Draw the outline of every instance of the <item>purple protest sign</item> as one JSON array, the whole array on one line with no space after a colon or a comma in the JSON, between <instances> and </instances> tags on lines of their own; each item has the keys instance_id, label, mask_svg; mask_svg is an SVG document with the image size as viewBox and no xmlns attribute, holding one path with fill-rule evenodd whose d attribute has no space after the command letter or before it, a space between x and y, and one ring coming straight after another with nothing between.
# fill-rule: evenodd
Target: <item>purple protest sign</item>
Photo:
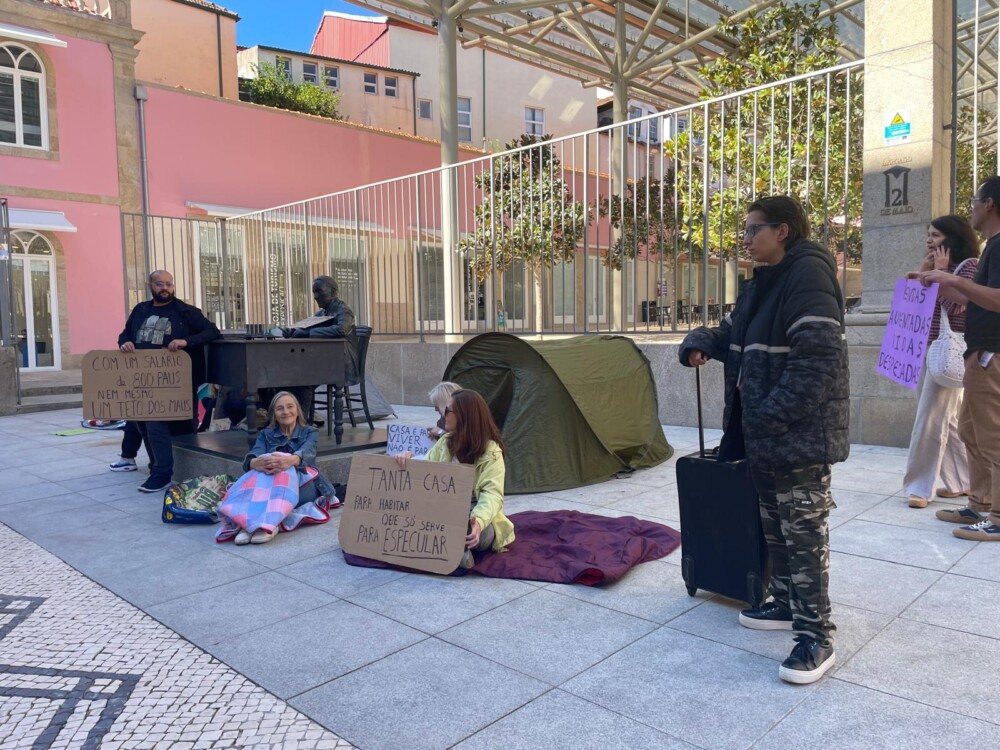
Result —
<instances>
[{"instance_id":1,"label":"purple protest sign","mask_svg":"<svg viewBox=\"0 0 1000 750\"><path fill-rule=\"evenodd\" d=\"M896 284L887 326L884 335L876 369L878 373L912 390L916 390L926 352L930 327L938 292L937 283L925 288L918 280L898 279Z\"/></svg>"}]
</instances>

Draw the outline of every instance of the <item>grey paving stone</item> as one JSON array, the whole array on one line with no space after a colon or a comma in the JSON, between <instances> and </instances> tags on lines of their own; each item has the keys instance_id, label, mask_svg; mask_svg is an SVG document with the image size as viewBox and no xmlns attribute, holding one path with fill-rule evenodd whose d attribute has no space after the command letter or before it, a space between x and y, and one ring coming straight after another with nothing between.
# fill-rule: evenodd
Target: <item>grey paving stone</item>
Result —
<instances>
[{"instance_id":1,"label":"grey paving stone","mask_svg":"<svg viewBox=\"0 0 1000 750\"><path fill-rule=\"evenodd\" d=\"M617 480L613 479L606 482L569 490L549 493L545 497L556 498L583 503L596 506L610 506L625 500L652 492L655 488L645 484L641 484L628 480Z\"/></svg>"},{"instance_id":2,"label":"grey paving stone","mask_svg":"<svg viewBox=\"0 0 1000 750\"><path fill-rule=\"evenodd\" d=\"M74 517L86 515L86 509L98 508L103 510L103 505L81 495L66 492L64 488L61 494L37 498L30 501L4 505L0 505L0 521L12 526L19 525L27 529L39 524L43 524L51 529L55 521L54 514L64 515L70 511L74 511Z\"/></svg>"},{"instance_id":3,"label":"grey paving stone","mask_svg":"<svg viewBox=\"0 0 1000 750\"><path fill-rule=\"evenodd\" d=\"M147 478L144 471L122 473L109 471L105 468L101 472L72 479L53 480L70 491L79 492L86 490L123 484L127 484L136 488Z\"/></svg>"},{"instance_id":4,"label":"grey paving stone","mask_svg":"<svg viewBox=\"0 0 1000 750\"><path fill-rule=\"evenodd\" d=\"M262 628L226 639L208 648L211 653L277 696L285 698L304 692L427 638L425 634L344 601L337 601L332 603ZM301 647L288 648L291 643Z\"/></svg>"},{"instance_id":5,"label":"grey paving stone","mask_svg":"<svg viewBox=\"0 0 1000 750\"><path fill-rule=\"evenodd\" d=\"M531 592L537 588L519 581L487 578L472 575L461 577L409 574L381 586L345 597L354 603L430 634L439 632Z\"/></svg>"},{"instance_id":6,"label":"grey paving stone","mask_svg":"<svg viewBox=\"0 0 1000 750\"><path fill-rule=\"evenodd\" d=\"M27 487L39 482L39 477L32 473L22 468L23 463L23 459L18 464L18 468L8 468L0 470L0 486L6 490L13 490L18 488Z\"/></svg>"},{"instance_id":7,"label":"grey paving stone","mask_svg":"<svg viewBox=\"0 0 1000 750\"><path fill-rule=\"evenodd\" d=\"M149 612L152 605L176 600L234 581L262 574L266 569L262 567L215 550L211 549L188 556L182 560L175 560L171 566L163 568L153 568L146 566L105 572L94 579L131 603ZM214 606L210 603L204 607L210 613Z\"/></svg>"},{"instance_id":8,"label":"grey paving stone","mask_svg":"<svg viewBox=\"0 0 1000 750\"><path fill-rule=\"evenodd\" d=\"M737 750L748 747L753 740L761 736L809 694L816 686L791 686L781 682L777 675L778 665L772 660L674 630L665 626L562 685L564 690L701 747Z\"/></svg>"},{"instance_id":9,"label":"grey paving stone","mask_svg":"<svg viewBox=\"0 0 1000 750\"><path fill-rule=\"evenodd\" d=\"M944 575L901 614L904 618L1000 640L1000 582L996 582L953 575Z\"/></svg>"},{"instance_id":10,"label":"grey paving stone","mask_svg":"<svg viewBox=\"0 0 1000 750\"><path fill-rule=\"evenodd\" d=\"M210 588L203 584L201 591L146 608L147 612L185 637L201 645L213 644L249 631L258 629L335 601L334 597L272 571L263 573ZM251 566L248 562L216 552L239 564Z\"/></svg>"},{"instance_id":11,"label":"grey paving stone","mask_svg":"<svg viewBox=\"0 0 1000 750\"><path fill-rule=\"evenodd\" d=\"M632 569L619 581L599 587L590 587L571 584L552 584L548 589L556 592L661 624L700 604L712 596L706 592L700 592L694 597L688 597L679 566L679 547L676 553L677 564L669 564L662 560L645 563Z\"/></svg>"},{"instance_id":12,"label":"grey paving stone","mask_svg":"<svg viewBox=\"0 0 1000 750\"><path fill-rule=\"evenodd\" d=\"M897 494L884 500L856 516L858 520L926 530L938 533L942 532L949 533L953 526L937 519L934 513L940 509L961 507L952 501L946 502L934 499L927 508L921 509L908 508L906 496Z\"/></svg>"},{"instance_id":13,"label":"grey paving stone","mask_svg":"<svg viewBox=\"0 0 1000 750\"><path fill-rule=\"evenodd\" d=\"M947 570L970 550L970 543L953 537L949 528L933 531L900 527L857 520L852 520L830 531L831 550L942 571Z\"/></svg>"},{"instance_id":14,"label":"grey paving stone","mask_svg":"<svg viewBox=\"0 0 1000 750\"><path fill-rule=\"evenodd\" d=\"M670 484L661 488L631 493L624 499L605 505L608 509L619 513L636 514L641 514L662 519L680 519L677 489L676 484Z\"/></svg>"},{"instance_id":15,"label":"grey paving stone","mask_svg":"<svg viewBox=\"0 0 1000 750\"><path fill-rule=\"evenodd\" d=\"M494 750L501 747L507 750L580 750L584 748L600 748L604 750L693 750L694 746L673 738L666 734L560 690L554 689L455 746L455 750Z\"/></svg>"},{"instance_id":16,"label":"grey paving stone","mask_svg":"<svg viewBox=\"0 0 1000 750\"><path fill-rule=\"evenodd\" d=\"M321 525L305 526L288 533L279 533L277 537L266 545L247 545L237 546L232 543L217 545L224 551L272 569L275 569L311 559L340 549L337 534L337 526L329 522Z\"/></svg>"},{"instance_id":17,"label":"grey paving stone","mask_svg":"<svg viewBox=\"0 0 1000 750\"><path fill-rule=\"evenodd\" d=\"M109 539L99 547L83 548L67 554L67 561L93 580L120 581L126 579L129 572L138 568L163 572L185 567L188 558L200 558L206 551L202 545L183 538L160 540L153 545L142 537L124 539Z\"/></svg>"},{"instance_id":18,"label":"grey paving stone","mask_svg":"<svg viewBox=\"0 0 1000 750\"><path fill-rule=\"evenodd\" d=\"M279 572L291 578L303 582L341 598L345 598L400 578L408 574L396 570L372 568L348 565L345 561L341 549L280 568Z\"/></svg>"},{"instance_id":19,"label":"grey paving stone","mask_svg":"<svg viewBox=\"0 0 1000 750\"><path fill-rule=\"evenodd\" d=\"M996 640L897 618L847 663L837 674L837 678L880 691L1000 725L1000 693L997 689L997 675L1000 671L1000 657Z\"/></svg>"},{"instance_id":20,"label":"grey paving stone","mask_svg":"<svg viewBox=\"0 0 1000 750\"><path fill-rule=\"evenodd\" d=\"M988 543L978 543L968 553L951 568L950 573L994 581L1000 581L1000 545Z\"/></svg>"},{"instance_id":21,"label":"grey paving stone","mask_svg":"<svg viewBox=\"0 0 1000 750\"><path fill-rule=\"evenodd\" d=\"M715 598L669 622L669 627L767 657L779 662L788 656L793 646L795 636L789 631L758 631L742 627L738 621L739 611L747 605L721 597ZM832 612L832 619L837 628L834 637L838 668L867 643L891 621L891 616L836 604Z\"/></svg>"},{"instance_id":22,"label":"grey paving stone","mask_svg":"<svg viewBox=\"0 0 1000 750\"><path fill-rule=\"evenodd\" d=\"M831 552L829 587L831 602L836 603L896 616L941 577L941 572L849 554Z\"/></svg>"},{"instance_id":23,"label":"grey paving stone","mask_svg":"<svg viewBox=\"0 0 1000 750\"><path fill-rule=\"evenodd\" d=\"M440 750L466 738L523 705L547 689L545 684L457 647L434 639L428 639L290 700L290 704L354 744L369 750Z\"/></svg>"},{"instance_id":24,"label":"grey paving stone","mask_svg":"<svg viewBox=\"0 0 1000 750\"><path fill-rule=\"evenodd\" d=\"M834 490L841 489L880 494L887 496L891 495L898 491L901 483L901 473L894 471L888 471L862 467L838 466L832 471L831 485Z\"/></svg>"},{"instance_id":25,"label":"grey paving stone","mask_svg":"<svg viewBox=\"0 0 1000 750\"><path fill-rule=\"evenodd\" d=\"M0 506L8 505L40 500L50 497L67 494L66 487L47 481L36 480L35 483L25 486L10 488L6 486L0 486Z\"/></svg>"},{"instance_id":26,"label":"grey paving stone","mask_svg":"<svg viewBox=\"0 0 1000 750\"><path fill-rule=\"evenodd\" d=\"M830 521L842 522L855 517L886 499L886 495L843 489L835 489L832 493L837 506L830 514Z\"/></svg>"},{"instance_id":27,"label":"grey paving stone","mask_svg":"<svg viewBox=\"0 0 1000 750\"><path fill-rule=\"evenodd\" d=\"M438 637L553 685L559 684L651 631L656 624L542 589L514 600L505 606L492 610L440 633Z\"/></svg>"},{"instance_id":28,"label":"grey paving stone","mask_svg":"<svg viewBox=\"0 0 1000 750\"><path fill-rule=\"evenodd\" d=\"M962 750L1000 746L1000 727L914 702L834 679L826 682L753 746L754 750L800 750L804 748L824 748L840 750L871 750L875 748L891 748L895 750Z\"/></svg>"},{"instance_id":29,"label":"grey paving stone","mask_svg":"<svg viewBox=\"0 0 1000 750\"><path fill-rule=\"evenodd\" d=\"M57 507L54 503L30 509L21 504L0 508L0 520L17 531L47 547L43 539L51 532L69 527L80 528L88 528L97 527L96 535L101 536L101 529L114 526L128 518L127 514L118 510L76 495L62 496L65 500ZM52 499L48 498L41 503Z\"/></svg>"}]
</instances>

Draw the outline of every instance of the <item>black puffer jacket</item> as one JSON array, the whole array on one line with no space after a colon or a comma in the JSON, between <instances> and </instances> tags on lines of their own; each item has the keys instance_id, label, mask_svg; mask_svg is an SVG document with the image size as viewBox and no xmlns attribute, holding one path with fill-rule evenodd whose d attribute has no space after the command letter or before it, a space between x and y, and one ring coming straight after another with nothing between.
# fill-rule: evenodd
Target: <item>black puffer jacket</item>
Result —
<instances>
[{"instance_id":1,"label":"black puffer jacket","mask_svg":"<svg viewBox=\"0 0 1000 750\"><path fill-rule=\"evenodd\" d=\"M753 468L773 471L814 464L830 464L845 460L849 452L849 387L848 354L844 331L843 300L832 255L812 242L800 239L791 246L777 266L757 268L731 314L716 328L700 327L686 336L680 349L680 362L687 367L691 350L702 350L712 358L725 361L725 399L724 428L730 425L735 391L739 383L747 456Z\"/></svg>"}]
</instances>

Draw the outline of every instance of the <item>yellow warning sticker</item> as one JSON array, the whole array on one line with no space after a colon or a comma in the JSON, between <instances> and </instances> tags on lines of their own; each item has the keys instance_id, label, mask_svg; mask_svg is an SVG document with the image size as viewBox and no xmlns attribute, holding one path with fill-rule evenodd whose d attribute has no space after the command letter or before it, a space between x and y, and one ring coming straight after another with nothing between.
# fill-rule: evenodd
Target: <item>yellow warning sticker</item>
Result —
<instances>
[{"instance_id":1,"label":"yellow warning sticker","mask_svg":"<svg viewBox=\"0 0 1000 750\"><path fill-rule=\"evenodd\" d=\"M904 118L897 112L892 120L890 124L893 125L900 125L905 123Z\"/></svg>"}]
</instances>

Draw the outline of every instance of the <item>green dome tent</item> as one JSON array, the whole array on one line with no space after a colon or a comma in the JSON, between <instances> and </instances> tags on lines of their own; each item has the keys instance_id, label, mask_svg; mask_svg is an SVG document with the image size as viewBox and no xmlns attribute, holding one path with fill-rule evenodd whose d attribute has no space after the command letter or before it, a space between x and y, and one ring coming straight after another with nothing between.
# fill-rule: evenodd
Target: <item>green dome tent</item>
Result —
<instances>
[{"instance_id":1,"label":"green dome tent","mask_svg":"<svg viewBox=\"0 0 1000 750\"><path fill-rule=\"evenodd\" d=\"M566 489L607 480L623 469L653 467L673 454L659 424L657 394L649 362L630 338L618 336L581 336L555 341L531 342L505 333L487 333L470 340L455 353L443 377L484 396L506 442L506 492L513 494Z\"/></svg>"}]
</instances>

